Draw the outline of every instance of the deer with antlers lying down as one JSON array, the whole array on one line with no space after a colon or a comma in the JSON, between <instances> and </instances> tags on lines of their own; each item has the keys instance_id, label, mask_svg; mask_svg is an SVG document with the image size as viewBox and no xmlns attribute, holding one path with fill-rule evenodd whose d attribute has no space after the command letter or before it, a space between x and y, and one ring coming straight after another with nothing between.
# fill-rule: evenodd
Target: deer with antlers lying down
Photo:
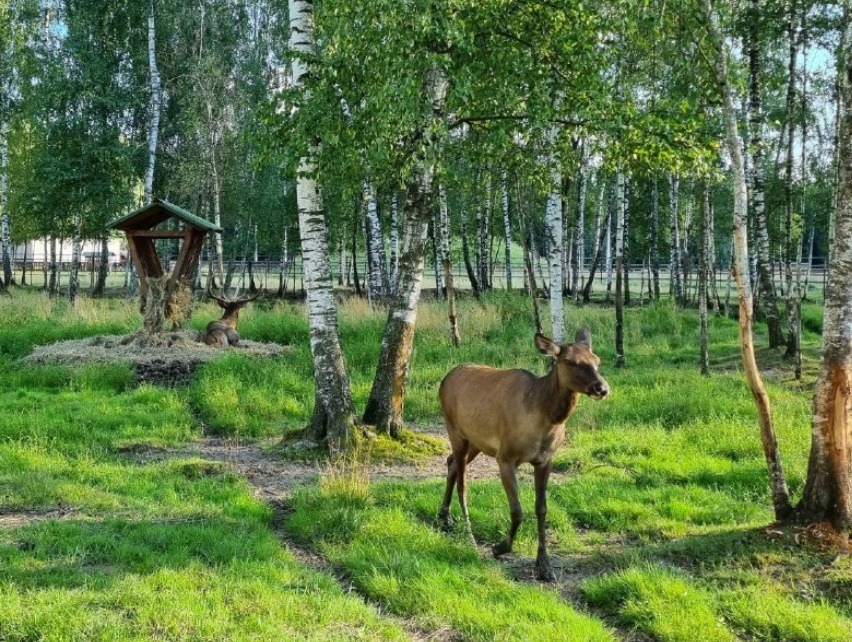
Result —
<instances>
[{"instance_id":1,"label":"deer with antlers lying down","mask_svg":"<svg viewBox=\"0 0 852 642\"><path fill-rule=\"evenodd\" d=\"M213 295L208 289L207 293L224 311L222 317L207 324L205 330L200 333L199 340L206 345L232 346L239 344L239 335L237 331L237 326L239 318L239 311L250 302L256 300L261 294L263 290L258 290L255 294L249 297L232 299Z\"/></svg>"}]
</instances>

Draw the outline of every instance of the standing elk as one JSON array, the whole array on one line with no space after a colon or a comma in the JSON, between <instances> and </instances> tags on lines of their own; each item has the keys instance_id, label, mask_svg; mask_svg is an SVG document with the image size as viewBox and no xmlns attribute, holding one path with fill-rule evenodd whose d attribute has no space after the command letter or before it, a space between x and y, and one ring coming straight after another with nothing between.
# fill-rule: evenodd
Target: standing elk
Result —
<instances>
[{"instance_id":1,"label":"standing elk","mask_svg":"<svg viewBox=\"0 0 852 642\"><path fill-rule=\"evenodd\" d=\"M239 344L239 335L237 331L237 326L239 318L239 311L247 304L257 299L261 295L262 290L247 298L232 299L215 296L208 290L207 295L217 302L224 312L220 319L209 322L204 331L200 333L199 338L202 343L209 345L233 346Z\"/></svg>"},{"instance_id":2,"label":"standing elk","mask_svg":"<svg viewBox=\"0 0 852 642\"><path fill-rule=\"evenodd\" d=\"M458 366L449 372L440 385L440 400L452 451L447 461L447 487L438 518L449 527L453 488L457 485L459 502L467 531L471 532L467 503L466 466L481 452L496 458L510 507L511 525L505 540L493 547L495 557L511 552L516 532L523 519L523 511L518 497L517 468L522 463L530 463L534 466L535 502L538 530L537 577L548 582L555 579L546 548L545 529L546 511L546 489L552 466L552 457L565 438L565 424L583 393L599 401L608 395L609 387L598 371L600 360L592 351L591 336L588 328L577 332L574 343L560 345L540 334L535 334L535 345L540 352L554 358L548 375L539 377L523 369L497 369L481 365L466 364Z\"/></svg>"}]
</instances>

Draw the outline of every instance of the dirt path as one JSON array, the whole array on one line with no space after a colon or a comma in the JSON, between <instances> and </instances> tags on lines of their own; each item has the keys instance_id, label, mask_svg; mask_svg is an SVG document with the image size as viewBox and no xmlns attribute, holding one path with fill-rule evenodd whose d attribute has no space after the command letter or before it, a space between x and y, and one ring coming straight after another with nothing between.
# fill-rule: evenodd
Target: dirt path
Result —
<instances>
[{"instance_id":1,"label":"dirt path","mask_svg":"<svg viewBox=\"0 0 852 642\"><path fill-rule=\"evenodd\" d=\"M235 472L246 479L259 499L270 502L289 499L295 489L316 484L320 475L328 468L328 464L295 462L266 455L263 448L271 444L245 443L221 437L206 437L185 449L171 452L166 456L195 456L206 460L225 463L233 468ZM446 459L450 452L449 442L444 438L446 442L446 454L435 456L417 464L407 463L370 463L369 472L371 481L420 481L434 479L444 480L446 476ZM495 459L481 456L468 465L468 479L499 479L499 472ZM525 466L518 470L519 480L532 481L532 468ZM557 480L565 476L554 472L551 479ZM441 498L436 497L436 512ZM428 431L437 437L437 432Z\"/></svg>"}]
</instances>

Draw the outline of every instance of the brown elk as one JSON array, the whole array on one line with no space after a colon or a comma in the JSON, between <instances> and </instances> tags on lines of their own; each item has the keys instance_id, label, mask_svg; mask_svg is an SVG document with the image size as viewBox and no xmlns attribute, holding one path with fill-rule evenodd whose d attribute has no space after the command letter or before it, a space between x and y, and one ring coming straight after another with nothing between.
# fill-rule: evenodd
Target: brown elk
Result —
<instances>
[{"instance_id":1,"label":"brown elk","mask_svg":"<svg viewBox=\"0 0 852 642\"><path fill-rule=\"evenodd\" d=\"M598 371L600 360L592 351L590 331L584 329L577 333L574 343L560 345L540 334L535 334L535 345L540 352L554 358L548 375L539 377L523 369L497 369L486 366L469 364L458 366L449 372L440 385L440 400L452 451L447 461L447 487L438 518L449 527L453 489L456 485L466 529L471 532L467 505L466 466L481 452L496 458L510 507L511 523L507 538L492 548L495 557L511 552L516 532L523 519L523 511L518 497L517 468L522 463L531 463L534 468L538 545L536 568L538 579L549 581L556 579L547 554L545 537L546 489L552 466L552 457L564 440L566 421L573 411L582 393L600 401L609 394L609 387Z\"/></svg>"},{"instance_id":2,"label":"brown elk","mask_svg":"<svg viewBox=\"0 0 852 642\"><path fill-rule=\"evenodd\" d=\"M247 298L232 299L215 296L208 290L207 295L217 302L224 312L221 318L208 323L204 331L200 333L199 338L202 343L209 345L218 345L225 346L239 344L239 335L237 331L237 326L239 318L239 312L246 304L257 299L261 295L262 290Z\"/></svg>"}]
</instances>

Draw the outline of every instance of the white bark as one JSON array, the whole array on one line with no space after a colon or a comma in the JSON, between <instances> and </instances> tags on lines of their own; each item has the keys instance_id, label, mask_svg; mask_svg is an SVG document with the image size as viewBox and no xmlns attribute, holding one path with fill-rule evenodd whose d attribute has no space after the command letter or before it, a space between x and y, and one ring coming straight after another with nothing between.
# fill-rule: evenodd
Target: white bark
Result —
<instances>
[{"instance_id":1,"label":"white bark","mask_svg":"<svg viewBox=\"0 0 852 642\"><path fill-rule=\"evenodd\" d=\"M363 196L366 207L366 232L369 262L368 269L368 296L371 301L382 301L387 295L385 285L386 275L386 268L382 265L383 261L382 237L377 205L375 190L369 181L364 181L363 190Z\"/></svg>"},{"instance_id":2,"label":"white bark","mask_svg":"<svg viewBox=\"0 0 852 642\"><path fill-rule=\"evenodd\" d=\"M605 255L606 283L606 298L609 299L611 293L613 277L613 265L612 242L612 225L613 217L612 200L605 206L609 208L610 215L607 218L605 236L606 234Z\"/></svg>"},{"instance_id":3,"label":"white bark","mask_svg":"<svg viewBox=\"0 0 852 642\"><path fill-rule=\"evenodd\" d=\"M506 169L501 170L501 189L504 233L505 271L506 289L513 290L512 277L511 254L511 226L509 202L508 179Z\"/></svg>"},{"instance_id":4,"label":"white bark","mask_svg":"<svg viewBox=\"0 0 852 642\"><path fill-rule=\"evenodd\" d=\"M156 35L154 5L154 0L149 0L148 31L148 52L150 79L151 101L151 117L148 134L148 157L144 181L143 194L144 205L153 201L153 183L156 161L156 156L158 141L162 94L160 78L156 57Z\"/></svg>"},{"instance_id":5,"label":"white bark","mask_svg":"<svg viewBox=\"0 0 852 642\"><path fill-rule=\"evenodd\" d=\"M679 212L679 177L675 174L671 174L670 179L670 226L671 236L670 259L670 292L676 301L680 301L682 297L681 281L680 274L680 244L679 221L678 210Z\"/></svg>"},{"instance_id":6,"label":"white bark","mask_svg":"<svg viewBox=\"0 0 852 642\"><path fill-rule=\"evenodd\" d=\"M398 212L398 202L395 194L391 201L391 206L390 257L389 292L392 296L395 293L398 275L400 248Z\"/></svg>"},{"instance_id":7,"label":"white bark","mask_svg":"<svg viewBox=\"0 0 852 642\"><path fill-rule=\"evenodd\" d=\"M0 287L11 285L13 280L12 265L11 227L8 206L8 193L9 179L8 175L9 161L9 144L13 66L12 61L14 50L13 38L10 37L4 51L0 52L4 59L0 65L0 73L4 74L0 88L0 252L3 273L0 277ZM10 2L8 9L10 27L14 25L15 2Z\"/></svg>"},{"instance_id":8,"label":"white bark","mask_svg":"<svg viewBox=\"0 0 852 642\"><path fill-rule=\"evenodd\" d=\"M79 293L79 273L82 243L82 217L79 210L75 210L73 217L73 233L69 285L69 301L72 306L76 304L77 297Z\"/></svg>"},{"instance_id":9,"label":"white bark","mask_svg":"<svg viewBox=\"0 0 852 642\"><path fill-rule=\"evenodd\" d=\"M297 202L312 357L314 367L315 391L315 405L312 429L314 437L326 439L331 450L344 450L352 438L354 411L346 366L340 344L336 305L333 290L326 225L319 186L314 178L316 170L313 160L316 150L312 149L300 161L296 181ZM313 52L313 0L289 0L290 30L289 48L295 53L292 59L293 86L302 87L308 71L306 56ZM303 98L309 100L309 94Z\"/></svg>"},{"instance_id":10,"label":"white bark","mask_svg":"<svg viewBox=\"0 0 852 642\"><path fill-rule=\"evenodd\" d=\"M436 232L438 236L439 244L439 262L443 270L444 264L448 262L451 264L451 250L450 231L448 203L445 185L443 183L438 186L438 203L439 207L438 212L438 228ZM450 285L444 284L448 287Z\"/></svg>"},{"instance_id":11,"label":"white bark","mask_svg":"<svg viewBox=\"0 0 852 642\"><path fill-rule=\"evenodd\" d=\"M616 291L615 295L616 301L616 367L623 368L625 364L625 360L623 340L623 312L625 283L623 278L624 274L625 234L626 215L625 178L623 173L619 172L616 177L615 211L616 215L615 237Z\"/></svg>"},{"instance_id":12,"label":"white bark","mask_svg":"<svg viewBox=\"0 0 852 642\"><path fill-rule=\"evenodd\" d=\"M571 291L573 292L575 301L580 301L580 284L585 261L585 237L584 233L585 223L585 207L588 181L585 145L584 144L581 153L581 163L579 175L578 196L578 204L573 243L573 261Z\"/></svg>"},{"instance_id":13,"label":"white bark","mask_svg":"<svg viewBox=\"0 0 852 642\"><path fill-rule=\"evenodd\" d=\"M547 221L550 306L552 323L552 338L557 343L564 343L565 339L564 305L563 298L563 227L562 204L562 186L561 173L554 167L551 171L550 193L547 198L546 213Z\"/></svg>"}]
</instances>

